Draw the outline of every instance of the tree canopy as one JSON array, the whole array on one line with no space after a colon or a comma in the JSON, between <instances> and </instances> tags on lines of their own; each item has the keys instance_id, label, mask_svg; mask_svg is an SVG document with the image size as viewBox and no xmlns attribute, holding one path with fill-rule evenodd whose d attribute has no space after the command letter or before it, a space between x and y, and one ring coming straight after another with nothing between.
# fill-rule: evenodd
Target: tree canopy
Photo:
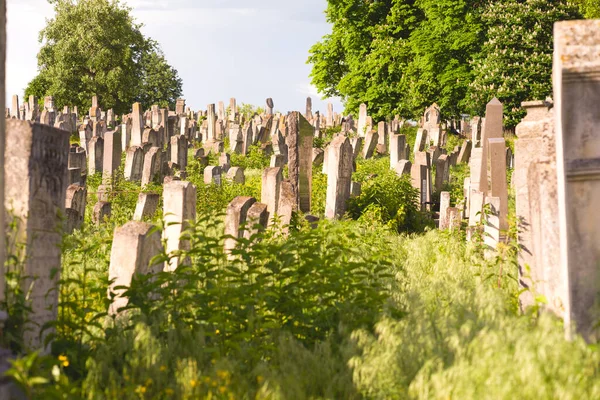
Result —
<instances>
[{"instance_id":1,"label":"tree canopy","mask_svg":"<svg viewBox=\"0 0 600 400\"><path fill-rule=\"evenodd\" d=\"M371 116L381 119L397 114L411 118L418 118L426 107L436 102L447 117L458 116L465 113L481 113L488 101L497 96L507 104L507 126L515 126L522 114L519 104L530 96L543 98L551 93L551 77L552 29L554 21L578 18L584 13L590 17L599 7L594 0L578 0L577 4L567 0L386 0L377 1L329 0L325 16L332 25L332 32L311 48L308 61L312 66L312 82L325 97L340 96L345 104L347 112L356 112L360 103L367 103Z\"/></svg>"},{"instance_id":2,"label":"tree canopy","mask_svg":"<svg viewBox=\"0 0 600 400\"><path fill-rule=\"evenodd\" d=\"M91 106L91 97L97 94L100 104L105 108L113 108L116 113L126 113L134 102L141 102L145 108L160 101L163 106L167 103L172 107L182 91L182 82L176 70L168 64L157 43L143 35L140 30L141 25L135 22L128 7L121 4L119 0L49 0L54 5L55 15L40 33L41 50L38 55L38 75L31 81L26 89L26 96L35 95L41 98L52 94L57 106L76 105L85 109Z\"/></svg>"}]
</instances>

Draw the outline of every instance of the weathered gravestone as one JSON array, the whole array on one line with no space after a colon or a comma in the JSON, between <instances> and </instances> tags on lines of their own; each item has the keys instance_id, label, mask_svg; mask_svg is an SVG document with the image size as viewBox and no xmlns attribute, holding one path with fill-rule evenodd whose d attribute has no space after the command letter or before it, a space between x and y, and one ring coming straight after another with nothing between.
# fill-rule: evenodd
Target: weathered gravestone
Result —
<instances>
[{"instance_id":1,"label":"weathered gravestone","mask_svg":"<svg viewBox=\"0 0 600 400\"><path fill-rule=\"evenodd\" d=\"M439 225L439 230L447 230L449 227L449 218L448 211L450 207L450 192L441 192L440 197L440 202Z\"/></svg>"},{"instance_id":2,"label":"weathered gravestone","mask_svg":"<svg viewBox=\"0 0 600 400\"><path fill-rule=\"evenodd\" d=\"M304 212L310 212L311 206L312 180L312 157L314 133L314 127L302 116L300 112L293 112L288 115L286 123L286 142L288 150L288 172L294 195L296 199L297 208Z\"/></svg>"},{"instance_id":3,"label":"weathered gravestone","mask_svg":"<svg viewBox=\"0 0 600 400\"><path fill-rule=\"evenodd\" d=\"M9 120L6 124L6 148L4 168L4 175L6 192L4 202L6 209L19 220L16 243L24 244L23 289L30 292L32 329L25 332L25 345L34 348L40 347L40 328L45 324L56 319L59 292L57 288L61 265L61 249L60 215L65 212L69 142L70 133L44 125L30 123L25 121ZM19 254L19 248L10 249L11 254ZM44 337L50 332L46 330Z\"/></svg>"},{"instance_id":4,"label":"weathered gravestone","mask_svg":"<svg viewBox=\"0 0 600 400\"><path fill-rule=\"evenodd\" d=\"M394 135L390 135L390 168L395 169L398 163L401 159L405 159L406 135L398 135L392 134Z\"/></svg>"},{"instance_id":5,"label":"weathered gravestone","mask_svg":"<svg viewBox=\"0 0 600 400\"><path fill-rule=\"evenodd\" d=\"M229 254L237 246L237 239L244 238L244 229L241 228L246 222L249 209L256 203L256 199L252 197L245 197L241 196L235 198L227 207L225 219L225 235L230 236L225 239L224 244L225 252Z\"/></svg>"},{"instance_id":6,"label":"weathered gravestone","mask_svg":"<svg viewBox=\"0 0 600 400\"><path fill-rule=\"evenodd\" d=\"M482 159L479 182L479 189L485 193L489 190L488 181L488 167L489 148L488 139L503 138L503 105L497 98L493 98L486 106L486 116L484 124L482 140L482 149L483 147Z\"/></svg>"},{"instance_id":7,"label":"weathered gravestone","mask_svg":"<svg viewBox=\"0 0 600 400\"><path fill-rule=\"evenodd\" d=\"M108 290L109 298L113 292L115 297L109 308L109 314L117 314L119 310L128 305L128 299L121 296L126 289L114 289L118 287L129 287L135 274L156 274L162 271L165 266L161 263L151 265L152 258L160 254L163 248L160 233L151 224L140 222L131 221L123 226L115 229L109 267L109 280L113 281Z\"/></svg>"},{"instance_id":8,"label":"weathered gravestone","mask_svg":"<svg viewBox=\"0 0 600 400\"><path fill-rule=\"evenodd\" d=\"M92 221L95 225L99 226L107 220L110 219L112 211L112 207L110 202L99 201L95 205L92 214Z\"/></svg>"},{"instance_id":9,"label":"weathered gravestone","mask_svg":"<svg viewBox=\"0 0 600 400\"><path fill-rule=\"evenodd\" d=\"M508 194L507 185L506 154L506 147L504 138L488 139L488 172L487 176L489 177L488 184L488 190L489 196L499 198L499 229L505 232L508 228Z\"/></svg>"},{"instance_id":10,"label":"weathered gravestone","mask_svg":"<svg viewBox=\"0 0 600 400\"><path fill-rule=\"evenodd\" d=\"M196 187L189 182L181 181L173 181L164 185L163 192L163 211L165 226L163 236L166 241L166 251L171 257L169 262L165 269L168 271L174 271L178 266L184 262L176 252L180 250L189 250L190 246L189 241L181 238L182 234L188 227L188 221L196 222Z\"/></svg>"},{"instance_id":11,"label":"weathered gravestone","mask_svg":"<svg viewBox=\"0 0 600 400\"><path fill-rule=\"evenodd\" d=\"M560 244L558 218L558 203L556 167L556 144L552 103L548 101L536 101L522 103L528 114L516 128L517 139L515 143L515 167L513 180L515 191L519 252L518 256L520 281L523 286L530 289L520 296L521 303L525 308L534 304L534 292L545 294L548 301L547 307L554 311L557 315L564 316L565 290L563 271L560 266Z\"/></svg>"},{"instance_id":12,"label":"weathered gravestone","mask_svg":"<svg viewBox=\"0 0 600 400\"><path fill-rule=\"evenodd\" d=\"M600 135L598 131L600 124L600 113L597 108L600 103L600 20L557 22L554 28L554 94L555 108L559 213L561 248L561 266L567 270L564 276L568 291L565 297L565 324L568 329L576 328L587 340L595 341L599 339L598 323L600 319L600 285L600 245L600 214L595 207L600 196Z\"/></svg>"},{"instance_id":13,"label":"weathered gravestone","mask_svg":"<svg viewBox=\"0 0 600 400\"><path fill-rule=\"evenodd\" d=\"M352 146L347 138L343 136L336 136L327 149L327 189L325 215L327 219L333 219L340 218L345 214L351 188L351 181L353 170L353 163Z\"/></svg>"},{"instance_id":14,"label":"weathered gravestone","mask_svg":"<svg viewBox=\"0 0 600 400\"><path fill-rule=\"evenodd\" d=\"M122 152L121 147L121 139L119 130L104 133L103 171L103 181L111 181L115 172L119 168L121 161L121 156Z\"/></svg>"},{"instance_id":15,"label":"weathered gravestone","mask_svg":"<svg viewBox=\"0 0 600 400\"><path fill-rule=\"evenodd\" d=\"M133 218L134 221L141 221L146 218L151 218L155 214L159 204L160 198L159 194L151 193L147 193L141 192L138 196L136 207Z\"/></svg>"},{"instance_id":16,"label":"weathered gravestone","mask_svg":"<svg viewBox=\"0 0 600 400\"><path fill-rule=\"evenodd\" d=\"M162 153L160 147L151 147L145 155L143 161L143 168L141 176L141 183L142 187L149 184L153 182L156 177L160 178L162 169Z\"/></svg>"},{"instance_id":17,"label":"weathered gravestone","mask_svg":"<svg viewBox=\"0 0 600 400\"><path fill-rule=\"evenodd\" d=\"M231 167L227 173L226 178L226 179L236 184L245 184L245 178L244 169L240 167Z\"/></svg>"},{"instance_id":18,"label":"weathered gravestone","mask_svg":"<svg viewBox=\"0 0 600 400\"><path fill-rule=\"evenodd\" d=\"M142 176L144 161L144 152L142 148L137 146L131 146L126 153L124 176L125 180L129 181L133 181L137 182L141 180Z\"/></svg>"},{"instance_id":19,"label":"weathered gravestone","mask_svg":"<svg viewBox=\"0 0 600 400\"><path fill-rule=\"evenodd\" d=\"M273 168L268 168L263 171L262 179L261 198L261 203L266 204L269 215L269 223L271 223L274 217L278 212L279 200L281 187L281 183L283 180L282 167L275 167Z\"/></svg>"}]
</instances>

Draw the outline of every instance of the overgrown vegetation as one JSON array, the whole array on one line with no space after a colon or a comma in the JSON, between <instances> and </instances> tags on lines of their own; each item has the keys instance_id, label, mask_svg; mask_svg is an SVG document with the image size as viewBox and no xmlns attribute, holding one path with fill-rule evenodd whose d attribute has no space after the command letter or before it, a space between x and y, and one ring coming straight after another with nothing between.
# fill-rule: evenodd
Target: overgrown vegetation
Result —
<instances>
[{"instance_id":1,"label":"overgrown vegetation","mask_svg":"<svg viewBox=\"0 0 600 400\"><path fill-rule=\"evenodd\" d=\"M59 313L50 354L24 353L14 362L9 374L30 398L57 399L234 399L471 398L556 398L595 398L600 392L599 352L579 339L566 342L560 320L547 315L519 314L515 247L503 247L496 258L486 259L480 237L468 244L462 232L447 233L429 229L426 216L414 207L415 192L409 181L390 171L388 157L358 161L353 180L362 184L362 195L351 199L348 217L341 221L322 221L313 229L299 218L287 238L278 234L278 226L238 241L238 247L230 256L223 251L223 213L229 201L239 195L260 197L261 170L267 158L258 153L237 157L237 165L258 165L260 169L246 169L246 184L203 185L201 163L190 160L188 179L198 187L198 219L184 235L193 245L179 257L190 261L173 272L149 276L136 276L124 295L130 301L119 317L108 316L108 269L114 228L131 219L140 184L118 180L110 197L114 208L111 220L96 228L87 217L84 229L64 238ZM9 294L5 310L27 317L25 295L17 290L18 275L8 278ZM322 216L325 200L326 178L315 165L313 179L313 214ZM454 201L459 198L466 167L454 167L450 185ZM15 319L3 340L17 351L21 350L19 338L21 321ZM88 214L95 201L100 176L88 177ZM161 228L161 210L150 219ZM170 256L161 253L154 261L166 262ZM160 193L160 185L143 188ZM18 271L18 260L13 260L13 271Z\"/></svg>"}]
</instances>

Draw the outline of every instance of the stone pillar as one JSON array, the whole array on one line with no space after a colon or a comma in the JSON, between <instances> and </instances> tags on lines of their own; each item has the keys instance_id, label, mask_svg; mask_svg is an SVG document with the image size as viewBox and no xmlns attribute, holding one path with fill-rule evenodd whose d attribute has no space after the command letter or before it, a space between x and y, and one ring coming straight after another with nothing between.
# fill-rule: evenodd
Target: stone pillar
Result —
<instances>
[{"instance_id":1,"label":"stone pillar","mask_svg":"<svg viewBox=\"0 0 600 400\"><path fill-rule=\"evenodd\" d=\"M310 213L311 205L312 181L312 158L314 131L314 127L302 116L300 112L291 112L287 119L286 136L286 141L288 152L288 168L289 178L293 188L297 202L298 208L303 212Z\"/></svg>"},{"instance_id":2,"label":"stone pillar","mask_svg":"<svg viewBox=\"0 0 600 400\"><path fill-rule=\"evenodd\" d=\"M41 326L56 319L59 291L57 287L60 278L61 258L60 244L62 239L60 229L60 215L64 215L66 198L69 142L70 133L48 126L10 119L6 124L6 149L4 167L6 187L5 207L20 221L18 229L16 243L25 244L23 272L24 276L23 288L26 292L31 289L31 321L38 324L25 333L25 343L36 349L40 346L39 335ZM18 248L9 250L14 254L18 254Z\"/></svg>"},{"instance_id":3,"label":"stone pillar","mask_svg":"<svg viewBox=\"0 0 600 400\"><path fill-rule=\"evenodd\" d=\"M241 196L235 198L227 207L225 219L225 235L231 236L233 237L226 238L224 244L225 252L229 254L237 245L236 237L238 239L244 237L244 229L240 229L246 222L249 209L256 203L256 199L252 197L245 197Z\"/></svg>"},{"instance_id":4,"label":"stone pillar","mask_svg":"<svg viewBox=\"0 0 600 400\"><path fill-rule=\"evenodd\" d=\"M506 144L503 138L497 139L488 139L488 174L489 178L488 185L488 190L489 196L499 198L499 229L505 232L508 228L508 194L507 183L506 160Z\"/></svg>"},{"instance_id":5,"label":"stone pillar","mask_svg":"<svg viewBox=\"0 0 600 400\"><path fill-rule=\"evenodd\" d=\"M132 120L131 137L129 145L132 146L142 146L142 139L144 128L144 120L141 103L134 103L132 113Z\"/></svg>"},{"instance_id":6,"label":"stone pillar","mask_svg":"<svg viewBox=\"0 0 600 400\"><path fill-rule=\"evenodd\" d=\"M92 175L103 172L104 148L104 140L99 137L92 137L88 144L88 174Z\"/></svg>"},{"instance_id":7,"label":"stone pillar","mask_svg":"<svg viewBox=\"0 0 600 400\"><path fill-rule=\"evenodd\" d=\"M390 135L390 168L395 169L398 163L401 159L405 159L406 135Z\"/></svg>"},{"instance_id":8,"label":"stone pillar","mask_svg":"<svg viewBox=\"0 0 600 400\"><path fill-rule=\"evenodd\" d=\"M236 99L231 97L230 102L230 103L229 122L234 122L236 121L237 107Z\"/></svg>"},{"instance_id":9,"label":"stone pillar","mask_svg":"<svg viewBox=\"0 0 600 400\"><path fill-rule=\"evenodd\" d=\"M600 124L600 113L597 108L600 101L600 20L557 22L554 28L554 73L553 77L556 126L556 143L561 254L561 264L567 270L563 276L567 292L565 298L565 324L569 330L576 328L587 340L594 341L599 339L597 323L600 318L600 310L597 305L600 301L600 271L598 267L600 258L600 214L595 207L600 195L600 135L598 131Z\"/></svg>"},{"instance_id":10,"label":"stone pillar","mask_svg":"<svg viewBox=\"0 0 600 400\"><path fill-rule=\"evenodd\" d=\"M283 179L282 168L280 167L273 168L268 168L263 171L262 179L261 198L261 203L267 204L267 209L270 216L269 218L271 222L274 215L277 214L281 187L281 183Z\"/></svg>"},{"instance_id":11,"label":"stone pillar","mask_svg":"<svg viewBox=\"0 0 600 400\"><path fill-rule=\"evenodd\" d=\"M165 225L165 229L163 235L166 242L166 252L171 255L176 251L181 250L189 250L190 245L188 240L181 240L181 236L188 226L188 221L196 222L196 187L189 182L181 181L173 181L164 185L163 194L163 212ZM182 261L180 261L178 256L173 256L168 264L165 268L168 271L174 271Z\"/></svg>"},{"instance_id":12,"label":"stone pillar","mask_svg":"<svg viewBox=\"0 0 600 400\"><path fill-rule=\"evenodd\" d=\"M110 306L109 311L110 314L117 314L119 309L128 305L128 298L119 297L126 290L122 289L116 290L114 288L121 286L129 287L133 278L134 274L156 274L163 270L163 264L158 264L150 265L152 258L160 254L163 248L159 231L153 231L153 225L147 223L131 221L121 227L116 228L114 234L110 260L109 275L109 280L114 280L109 289L108 293L114 292L118 295Z\"/></svg>"},{"instance_id":13,"label":"stone pillar","mask_svg":"<svg viewBox=\"0 0 600 400\"><path fill-rule=\"evenodd\" d=\"M482 174L481 172L483 168L482 169L483 148L473 148L472 150L470 163L470 184L472 189L479 191L480 189L480 181ZM486 178L487 180L487 173Z\"/></svg>"},{"instance_id":14,"label":"stone pillar","mask_svg":"<svg viewBox=\"0 0 600 400\"><path fill-rule=\"evenodd\" d=\"M503 138L503 105L497 98L493 98L486 106L486 117L484 123L485 125L483 129L482 142L483 153L482 154L482 166L485 166L480 170L479 189L485 193L489 190L488 183L488 172L486 167L488 164L488 157L489 153L488 146L488 139Z\"/></svg>"},{"instance_id":15,"label":"stone pillar","mask_svg":"<svg viewBox=\"0 0 600 400\"><path fill-rule=\"evenodd\" d=\"M345 214L347 205L346 203L350 196L351 182L353 167L353 155L352 146L347 138L343 136L336 136L327 149L327 189L325 214L326 218L331 219L341 218Z\"/></svg>"}]
</instances>

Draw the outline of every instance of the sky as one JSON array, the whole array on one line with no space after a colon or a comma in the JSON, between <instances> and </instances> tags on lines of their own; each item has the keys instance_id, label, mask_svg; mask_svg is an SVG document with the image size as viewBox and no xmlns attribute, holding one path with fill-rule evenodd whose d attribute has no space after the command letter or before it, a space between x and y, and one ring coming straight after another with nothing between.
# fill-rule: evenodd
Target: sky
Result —
<instances>
[{"instance_id":1,"label":"sky","mask_svg":"<svg viewBox=\"0 0 600 400\"><path fill-rule=\"evenodd\" d=\"M207 104L224 101L227 106L230 97L235 97L238 102L264 106L266 97L273 98L275 109L283 112L295 110L304 111L307 96L312 98L314 111L326 112L327 102L332 101L335 111L342 112L342 105L338 99L323 100L310 83L311 66L306 64L309 48L331 30L325 19L326 0L127 0L138 23L143 23L143 33L159 42L169 63L177 69L183 81L183 97L193 110L206 109ZM45 21L53 16L53 8L44 0L7 0L7 66L6 87L7 107L10 107L12 94L18 94L21 100L26 85L37 73L36 56L40 47L38 40L39 32L45 25Z\"/></svg>"}]
</instances>

